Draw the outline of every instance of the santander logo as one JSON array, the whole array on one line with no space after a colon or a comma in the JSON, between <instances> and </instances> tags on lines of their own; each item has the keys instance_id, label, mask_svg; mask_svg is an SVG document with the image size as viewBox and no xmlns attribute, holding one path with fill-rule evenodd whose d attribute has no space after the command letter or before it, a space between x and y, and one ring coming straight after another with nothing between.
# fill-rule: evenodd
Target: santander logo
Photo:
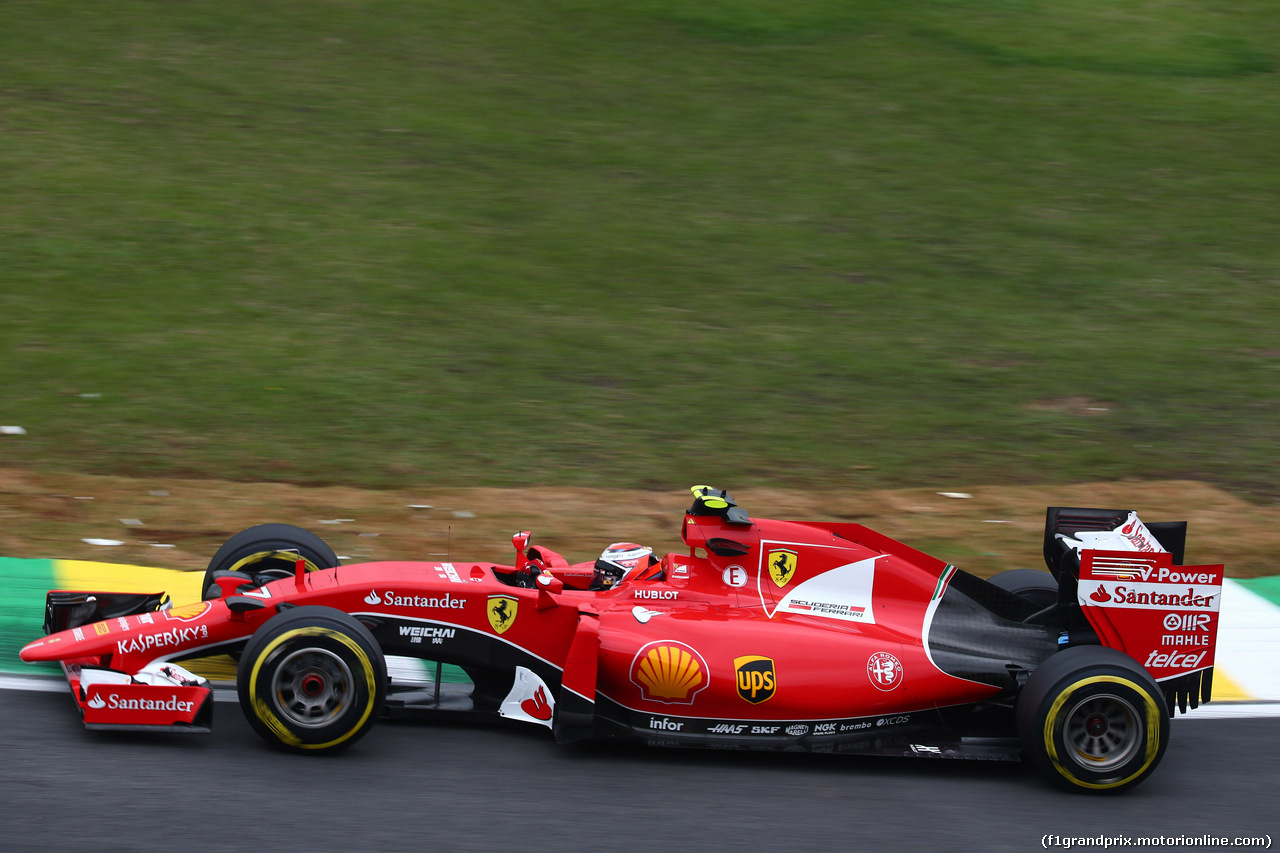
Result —
<instances>
[{"instance_id":1,"label":"santander logo","mask_svg":"<svg viewBox=\"0 0 1280 853\"><path fill-rule=\"evenodd\" d=\"M520 706L523 711L538 720L546 721L551 719L553 710L547 699L544 687L539 686L533 697L523 701Z\"/></svg>"},{"instance_id":2,"label":"santander logo","mask_svg":"<svg viewBox=\"0 0 1280 853\"><path fill-rule=\"evenodd\" d=\"M1091 600L1098 602L1107 602L1112 600L1102 584L1100 584L1097 590L1090 595Z\"/></svg>"},{"instance_id":3,"label":"santander logo","mask_svg":"<svg viewBox=\"0 0 1280 853\"><path fill-rule=\"evenodd\" d=\"M377 605L382 603L382 599L377 594L376 590L371 590L371 592L363 599L365 603L372 605Z\"/></svg>"},{"instance_id":4,"label":"santander logo","mask_svg":"<svg viewBox=\"0 0 1280 853\"><path fill-rule=\"evenodd\" d=\"M95 694L88 702L87 705L95 710L100 709L106 706L106 703L99 694Z\"/></svg>"}]
</instances>

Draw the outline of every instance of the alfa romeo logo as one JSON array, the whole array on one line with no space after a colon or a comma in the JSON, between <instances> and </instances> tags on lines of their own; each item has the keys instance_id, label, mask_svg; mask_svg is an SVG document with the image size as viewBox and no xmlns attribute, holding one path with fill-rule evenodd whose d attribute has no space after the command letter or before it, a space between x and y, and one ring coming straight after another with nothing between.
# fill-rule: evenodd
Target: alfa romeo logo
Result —
<instances>
[{"instance_id":1,"label":"alfa romeo logo","mask_svg":"<svg viewBox=\"0 0 1280 853\"><path fill-rule=\"evenodd\" d=\"M867 671L870 681L877 688L885 691L892 690L902 682L903 668L899 660L891 654L883 652L879 652L870 656L867 665Z\"/></svg>"}]
</instances>

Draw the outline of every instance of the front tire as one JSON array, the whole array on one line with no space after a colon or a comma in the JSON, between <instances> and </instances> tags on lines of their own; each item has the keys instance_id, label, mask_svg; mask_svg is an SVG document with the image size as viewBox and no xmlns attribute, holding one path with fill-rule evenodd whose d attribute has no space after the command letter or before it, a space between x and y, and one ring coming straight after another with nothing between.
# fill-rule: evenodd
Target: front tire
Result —
<instances>
[{"instance_id":1,"label":"front tire","mask_svg":"<svg viewBox=\"0 0 1280 853\"><path fill-rule=\"evenodd\" d=\"M209 598L215 572L222 570L238 571L250 576L257 586L294 575L296 559L303 558L307 572L339 566L339 561L334 551L318 536L302 528L287 524L270 523L251 527L233 536L222 545L211 560L205 574L202 588L205 598Z\"/></svg>"},{"instance_id":2,"label":"front tire","mask_svg":"<svg viewBox=\"0 0 1280 853\"><path fill-rule=\"evenodd\" d=\"M1159 687L1149 673L1128 656L1116 650L1099 646L1080 646L1052 655L1033 673L1018 697L1016 714L1018 733L1031 764L1058 786L1075 792L1112 793L1131 788L1145 779L1161 761L1170 737L1168 710Z\"/></svg>"},{"instance_id":3,"label":"front tire","mask_svg":"<svg viewBox=\"0 0 1280 853\"><path fill-rule=\"evenodd\" d=\"M286 610L265 623L250 639L239 662L237 685L241 707L254 730L269 743L288 751L302 753L334 752L348 747L366 734L378 716L385 699L387 680L385 658L369 630L354 618L330 607L312 606Z\"/></svg>"}]
</instances>

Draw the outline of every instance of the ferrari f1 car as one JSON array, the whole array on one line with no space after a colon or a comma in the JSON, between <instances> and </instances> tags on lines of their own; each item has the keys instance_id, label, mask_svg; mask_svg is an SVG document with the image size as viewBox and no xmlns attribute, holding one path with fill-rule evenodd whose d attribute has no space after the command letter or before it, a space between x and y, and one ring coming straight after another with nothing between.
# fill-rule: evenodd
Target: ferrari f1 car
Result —
<instances>
[{"instance_id":1,"label":"ferrari f1 car","mask_svg":"<svg viewBox=\"0 0 1280 853\"><path fill-rule=\"evenodd\" d=\"M87 728L209 731L212 719L211 686L178 662L225 652L238 659L238 699L251 725L267 742L289 751L323 753L350 747L383 715L451 715L470 719L503 718L548 728L558 741L622 737L656 745L1028 760L1057 785L1074 791L1117 791L1137 785L1156 768L1170 740L1170 717L1210 698L1223 567L1182 565L1186 523L1144 524L1129 510L1053 507L1047 513L1043 552L1050 572L1022 569L984 580L858 524L753 519L725 492L697 486L681 527L687 551L656 559L641 548L613 584L590 563L576 564L516 533L512 565L479 562L380 562L340 565L332 550L304 529L264 524L233 536L215 555L206 574L204 601L172 607L164 595L53 591L47 596L46 635L20 651L26 661L61 661ZM386 655L415 657L462 669L470 682L399 686L388 680Z\"/></svg>"}]
</instances>

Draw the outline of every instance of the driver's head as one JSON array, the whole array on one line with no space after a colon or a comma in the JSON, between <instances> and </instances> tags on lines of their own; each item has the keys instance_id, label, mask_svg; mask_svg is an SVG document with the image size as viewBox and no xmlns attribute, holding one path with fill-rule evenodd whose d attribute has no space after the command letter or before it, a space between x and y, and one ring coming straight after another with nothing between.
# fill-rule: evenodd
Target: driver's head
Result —
<instances>
[{"instance_id":1,"label":"driver's head","mask_svg":"<svg viewBox=\"0 0 1280 853\"><path fill-rule=\"evenodd\" d=\"M633 543L622 542L609 545L595 563L593 579L590 588L594 590L609 589L626 579L634 576L652 564L653 549Z\"/></svg>"}]
</instances>

